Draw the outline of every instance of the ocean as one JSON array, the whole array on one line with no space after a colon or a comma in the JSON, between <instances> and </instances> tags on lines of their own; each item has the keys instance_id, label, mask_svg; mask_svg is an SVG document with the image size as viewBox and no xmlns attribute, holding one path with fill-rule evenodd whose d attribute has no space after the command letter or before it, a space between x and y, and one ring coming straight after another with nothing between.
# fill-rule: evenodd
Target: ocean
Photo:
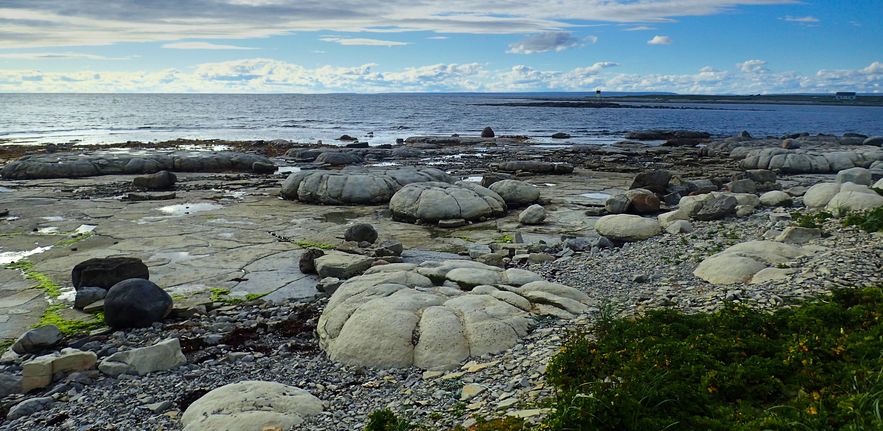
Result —
<instances>
[{"instance_id":1,"label":"ocean","mask_svg":"<svg viewBox=\"0 0 883 431\"><path fill-rule=\"evenodd\" d=\"M347 134L374 145L394 143L396 138L423 135L477 135L484 126L490 126L500 135L527 135L539 143L562 143L550 138L554 132L567 132L573 137L565 142L575 144L608 144L620 140L627 131L658 128L701 130L717 135L733 135L745 129L754 136L776 136L799 132L835 134L851 132L883 136L883 107L743 104L668 104L663 108L576 108L489 106L483 104L519 102L537 96L521 94L283 94L275 95L225 94L0 94L0 142L24 144L65 143L103 144L131 141L160 141L180 138L242 140L267 140L282 139L305 143L321 141L332 145L340 135Z\"/></svg>"}]
</instances>

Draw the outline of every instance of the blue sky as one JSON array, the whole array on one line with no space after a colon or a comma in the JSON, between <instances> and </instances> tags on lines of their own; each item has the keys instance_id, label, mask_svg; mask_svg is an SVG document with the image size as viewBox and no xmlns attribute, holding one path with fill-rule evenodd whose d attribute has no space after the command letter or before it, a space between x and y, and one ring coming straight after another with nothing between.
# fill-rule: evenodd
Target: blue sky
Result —
<instances>
[{"instance_id":1,"label":"blue sky","mask_svg":"<svg viewBox=\"0 0 883 431\"><path fill-rule=\"evenodd\" d=\"M684 93L767 93L853 91L883 94L883 0L830 1L744 0L379 0L119 0L0 0L0 92L92 91L97 92L351 92L440 91L669 91Z\"/></svg>"}]
</instances>

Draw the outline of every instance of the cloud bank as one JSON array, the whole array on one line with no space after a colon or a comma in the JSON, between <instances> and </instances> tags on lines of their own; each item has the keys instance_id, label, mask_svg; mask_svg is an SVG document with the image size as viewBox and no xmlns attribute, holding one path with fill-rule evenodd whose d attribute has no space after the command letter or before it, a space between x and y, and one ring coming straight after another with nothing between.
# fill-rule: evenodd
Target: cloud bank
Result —
<instances>
[{"instance_id":1,"label":"cloud bank","mask_svg":"<svg viewBox=\"0 0 883 431\"><path fill-rule=\"evenodd\" d=\"M549 52L560 52L580 45L582 41L569 32L545 32L531 35L522 40L510 45L506 52L516 54L531 54ZM587 42L594 43L598 40L595 36L586 39Z\"/></svg>"},{"instance_id":2,"label":"cloud bank","mask_svg":"<svg viewBox=\"0 0 883 431\"><path fill-rule=\"evenodd\" d=\"M6 0L0 3L0 48L94 45L104 45L122 42L165 42L186 39L239 39L280 35L298 31L373 32L427 31L441 33L502 34L522 34L561 31L596 22L639 23L667 22L677 17L715 15L742 6L794 3L795 0L567 0L453 0L442 2L431 0L300 0L296 1L270 0L114 0Z\"/></svg>"},{"instance_id":3,"label":"cloud bank","mask_svg":"<svg viewBox=\"0 0 883 431\"><path fill-rule=\"evenodd\" d=\"M738 64L733 71L705 67L693 74L644 74L616 73L617 63L601 62L564 71L546 70L520 65L505 69L491 69L480 63L454 64L436 64L381 72L376 64L364 64L350 67L324 66L313 68L269 58L254 58L232 61L201 64L191 71L172 69L147 72L94 71L64 72L44 72L37 70L0 70L0 91L7 92L218 92L222 93L275 92L300 92L311 93L336 92L545 91L592 91L597 88L607 91L668 91L699 94L734 94L853 91L883 94L883 63L876 61L861 69L820 70L813 74L801 74L790 71L769 71L764 60L748 60Z\"/></svg>"}]
</instances>

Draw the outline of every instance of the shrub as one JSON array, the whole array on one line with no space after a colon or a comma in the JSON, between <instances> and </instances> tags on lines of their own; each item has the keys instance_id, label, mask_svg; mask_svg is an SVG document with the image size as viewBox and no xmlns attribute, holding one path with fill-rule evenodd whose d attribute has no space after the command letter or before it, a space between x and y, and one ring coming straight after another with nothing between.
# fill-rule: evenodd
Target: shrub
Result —
<instances>
[{"instance_id":1,"label":"shrub","mask_svg":"<svg viewBox=\"0 0 883 431\"><path fill-rule=\"evenodd\" d=\"M363 431L407 431L414 430L415 426L406 419L397 415L389 409L381 409L373 412L369 414L367 423Z\"/></svg>"},{"instance_id":2,"label":"shrub","mask_svg":"<svg viewBox=\"0 0 883 431\"><path fill-rule=\"evenodd\" d=\"M855 226L867 232L883 232L883 207L880 207L862 212L852 212L846 215L842 220L844 226Z\"/></svg>"},{"instance_id":3,"label":"shrub","mask_svg":"<svg viewBox=\"0 0 883 431\"><path fill-rule=\"evenodd\" d=\"M836 291L830 300L815 302L769 314L733 304L714 314L687 315L663 309L633 320L616 319L599 328L596 341L581 333L572 335L547 367L547 380L558 389L552 412L539 428L554 430L661 430L665 429L704 430L860 430L883 429L881 415L883 392L883 287Z\"/></svg>"}]
</instances>

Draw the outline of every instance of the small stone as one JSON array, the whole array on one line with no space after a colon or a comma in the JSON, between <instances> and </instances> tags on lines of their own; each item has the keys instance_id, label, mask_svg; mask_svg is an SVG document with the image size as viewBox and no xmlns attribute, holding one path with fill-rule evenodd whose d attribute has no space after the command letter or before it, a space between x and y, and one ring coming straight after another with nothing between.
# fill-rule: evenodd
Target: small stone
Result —
<instances>
[{"instance_id":1,"label":"small stone","mask_svg":"<svg viewBox=\"0 0 883 431\"><path fill-rule=\"evenodd\" d=\"M299 267L300 271L304 274L316 274L315 260L320 257L324 256L325 252L323 250L316 248L309 248L302 254L299 260Z\"/></svg>"},{"instance_id":2,"label":"small stone","mask_svg":"<svg viewBox=\"0 0 883 431\"><path fill-rule=\"evenodd\" d=\"M482 393L487 390L487 386L471 383L467 383L469 384L464 385L461 391L460 400L463 401L469 400Z\"/></svg>"},{"instance_id":3,"label":"small stone","mask_svg":"<svg viewBox=\"0 0 883 431\"><path fill-rule=\"evenodd\" d=\"M39 398L30 398L12 407L7 414L7 420L13 420L29 416L40 411L42 411L50 407L56 401L51 397L43 397Z\"/></svg>"},{"instance_id":4,"label":"small stone","mask_svg":"<svg viewBox=\"0 0 883 431\"><path fill-rule=\"evenodd\" d=\"M106 296L108 290L98 287L82 287L76 291L74 308L82 310L89 305L101 300Z\"/></svg>"}]
</instances>

